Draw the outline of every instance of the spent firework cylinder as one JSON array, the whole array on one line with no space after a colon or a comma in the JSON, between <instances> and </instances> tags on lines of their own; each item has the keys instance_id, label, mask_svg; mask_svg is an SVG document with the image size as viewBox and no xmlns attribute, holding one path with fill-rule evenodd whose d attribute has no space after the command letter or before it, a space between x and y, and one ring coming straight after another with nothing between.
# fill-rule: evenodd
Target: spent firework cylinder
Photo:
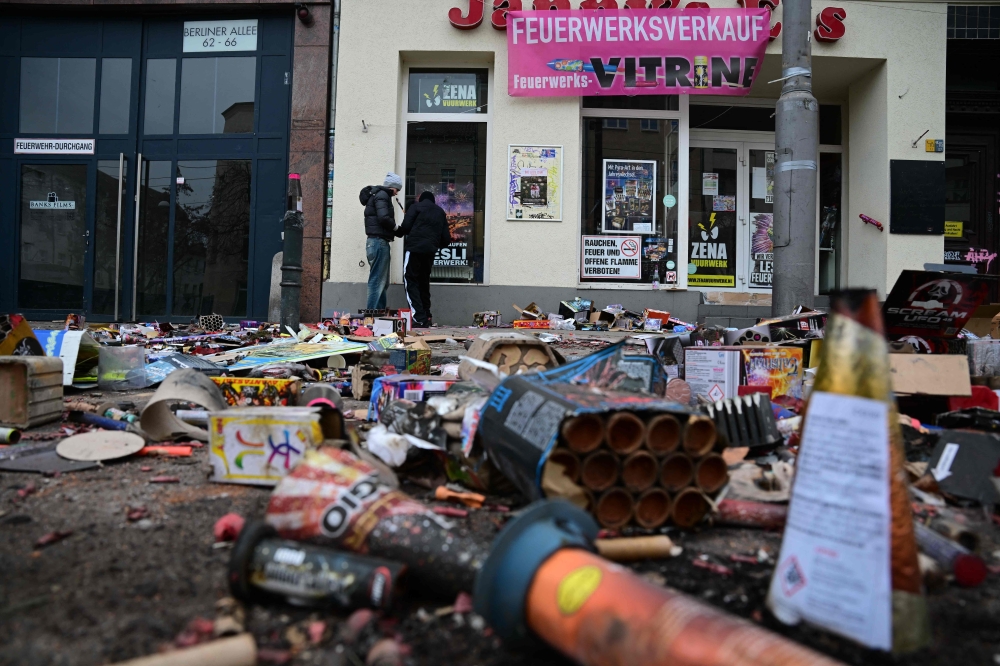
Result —
<instances>
[{"instance_id":1,"label":"spent firework cylinder","mask_svg":"<svg viewBox=\"0 0 1000 666\"><path fill-rule=\"evenodd\" d=\"M112 666L255 666L257 662L257 648L253 635L248 632L232 637L222 638L206 643L183 649L142 657L124 662L118 662Z\"/></svg>"},{"instance_id":2,"label":"spent firework cylinder","mask_svg":"<svg viewBox=\"0 0 1000 666\"><path fill-rule=\"evenodd\" d=\"M596 491L601 491L613 486L619 477L620 469L619 458L613 452L602 450L590 454L582 463L580 479L586 488Z\"/></svg>"},{"instance_id":3,"label":"spent firework cylinder","mask_svg":"<svg viewBox=\"0 0 1000 666\"><path fill-rule=\"evenodd\" d=\"M606 423L605 439L610 449L621 455L626 455L635 451L643 444L646 436L646 430L644 422L636 414L629 412L616 412L609 416Z\"/></svg>"},{"instance_id":4,"label":"spent firework cylinder","mask_svg":"<svg viewBox=\"0 0 1000 666\"><path fill-rule=\"evenodd\" d=\"M713 493L722 488L729 480L728 466L722 456L717 454L709 454L699 459L695 464L694 477L697 487L707 493Z\"/></svg>"},{"instance_id":5,"label":"spent firework cylinder","mask_svg":"<svg viewBox=\"0 0 1000 666\"><path fill-rule=\"evenodd\" d=\"M579 481L581 470L581 462L579 457L571 451L564 449L557 449L552 452L548 458L548 462L555 463L562 466L565 474L569 479L575 482Z\"/></svg>"},{"instance_id":6,"label":"spent firework cylinder","mask_svg":"<svg viewBox=\"0 0 1000 666\"><path fill-rule=\"evenodd\" d=\"M21 438L21 431L17 429L12 428L0 427L0 443L11 444L17 444Z\"/></svg>"},{"instance_id":7,"label":"spent firework cylinder","mask_svg":"<svg viewBox=\"0 0 1000 666\"><path fill-rule=\"evenodd\" d=\"M647 451L634 451L623 461L621 476L623 484L631 491L640 492L652 487L656 482L659 472L659 466L655 457Z\"/></svg>"},{"instance_id":8,"label":"spent firework cylinder","mask_svg":"<svg viewBox=\"0 0 1000 666\"><path fill-rule=\"evenodd\" d=\"M618 666L624 664L651 666L831 666L838 663L744 620L736 618L670 589L653 585L628 570L591 552L598 527L590 516L565 501L541 501L533 504L501 531L477 579L474 599L475 609L507 644L528 643L538 637L584 666Z\"/></svg>"},{"instance_id":9,"label":"spent firework cylinder","mask_svg":"<svg viewBox=\"0 0 1000 666\"><path fill-rule=\"evenodd\" d=\"M258 521L243 527L232 553L229 566L229 581L233 596L246 602L265 602L277 599L296 606L327 607L350 609L362 607L389 608L397 595L398 583L406 568L404 564L278 538L274 528Z\"/></svg>"},{"instance_id":10,"label":"spent firework cylinder","mask_svg":"<svg viewBox=\"0 0 1000 666\"><path fill-rule=\"evenodd\" d=\"M977 556L970 553L967 549L936 531L914 520L914 530L918 546L923 553L936 561L948 572L953 574L957 583L964 587L976 587L984 581L988 572L987 568L983 560Z\"/></svg>"},{"instance_id":11,"label":"spent firework cylinder","mask_svg":"<svg viewBox=\"0 0 1000 666\"><path fill-rule=\"evenodd\" d=\"M598 522L605 528L614 529L625 526L632 518L635 506L631 494L621 488L611 488L603 493L597 500L594 512Z\"/></svg>"},{"instance_id":12,"label":"spent firework cylinder","mask_svg":"<svg viewBox=\"0 0 1000 666\"><path fill-rule=\"evenodd\" d=\"M643 528L651 529L656 528L664 524L670 516L671 502L669 494L663 488L650 488L641 494L636 501L634 513L636 522Z\"/></svg>"},{"instance_id":13,"label":"spent firework cylinder","mask_svg":"<svg viewBox=\"0 0 1000 666\"><path fill-rule=\"evenodd\" d=\"M661 414L652 418L647 425L645 442L647 447L654 455L661 456L675 451L680 444L682 428L677 418L668 414Z\"/></svg>"},{"instance_id":14,"label":"spent firework cylinder","mask_svg":"<svg viewBox=\"0 0 1000 666\"><path fill-rule=\"evenodd\" d=\"M711 508L711 504L700 490L693 488L685 488L676 495L673 499L671 510L671 514L674 524L683 528L691 528L699 522L707 515Z\"/></svg>"},{"instance_id":15,"label":"spent firework cylinder","mask_svg":"<svg viewBox=\"0 0 1000 666\"><path fill-rule=\"evenodd\" d=\"M668 491L677 492L690 485L694 478L694 464L690 457L682 453L674 453L666 457L662 462L660 474L661 483Z\"/></svg>"},{"instance_id":16,"label":"spent firework cylinder","mask_svg":"<svg viewBox=\"0 0 1000 666\"><path fill-rule=\"evenodd\" d=\"M703 456L711 452L715 445L717 437L717 431L714 423L710 418L699 416L691 416L685 427L683 437L683 448L689 455L697 457Z\"/></svg>"},{"instance_id":17,"label":"spent firework cylinder","mask_svg":"<svg viewBox=\"0 0 1000 666\"><path fill-rule=\"evenodd\" d=\"M428 506L379 481L377 469L344 450L326 446L318 449L307 449L301 460L273 491L265 519L283 538L330 546L399 562L408 565L407 577L413 584L443 597L453 598L458 592L471 590L478 570L488 554L488 543L475 537L460 523L454 523L437 514Z\"/></svg>"},{"instance_id":18,"label":"spent firework cylinder","mask_svg":"<svg viewBox=\"0 0 1000 666\"><path fill-rule=\"evenodd\" d=\"M566 420L562 425L560 430L562 438L570 449L579 454L586 454L598 448L604 442L604 423L598 414L583 414Z\"/></svg>"},{"instance_id":19,"label":"spent firework cylinder","mask_svg":"<svg viewBox=\"0 0 1000 666\"><path fill-rule=\"evenodd\" d=\"M717 504L717 512L714 518L715 523L721 525L767 529L784 529L787 520L788 510L787 505L760 502L748 500L741 500L725 499Z\"/></svg>"},{"instance_id":20,"label":"spent firework cylinder","mask_svg":"<svg viewBox=\"0 0 1000 666\"><path fill-rule=\"evenodd\" d=\"M660 559L672 557L675 546L671 539L664 535L633 537L609 539L596 539L595 544L598 553L606 559L617 562L628 562L646 559Z\"/></svg>"}]
</instances>

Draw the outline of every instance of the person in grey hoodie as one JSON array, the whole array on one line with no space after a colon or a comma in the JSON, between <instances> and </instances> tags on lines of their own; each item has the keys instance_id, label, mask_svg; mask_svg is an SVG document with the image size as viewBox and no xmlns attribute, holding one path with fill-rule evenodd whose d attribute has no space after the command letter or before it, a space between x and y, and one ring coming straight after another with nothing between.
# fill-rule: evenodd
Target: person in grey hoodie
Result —
<instances>
[{"instance_id":1,"label":"person in grey hoodie","mask_svg":"<svg viewBox=\"0 0 1000 666\"><path fill-rule=\"evenodd\" d=\"M385 309L387 305L387 294L390 272L390 245L395 236L396 226L392 198L403 188L402 179L398 174L389 171L382 186L366 186L360 193L360 203L365 206L364 221L367 238L366 245L367 260L370 267L367 292L367 309Z\"/></svg>"}]
</instances>

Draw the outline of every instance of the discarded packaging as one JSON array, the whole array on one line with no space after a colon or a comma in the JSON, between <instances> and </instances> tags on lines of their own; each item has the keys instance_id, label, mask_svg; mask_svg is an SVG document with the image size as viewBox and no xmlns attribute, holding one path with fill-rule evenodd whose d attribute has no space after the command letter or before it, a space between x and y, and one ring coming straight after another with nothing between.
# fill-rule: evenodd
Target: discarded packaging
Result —
<instances>
[{"instance_id":1,"label":"discarded packaging","mask_svg":"<svg viewBox=\"0 0 1000 666\"><path fill-rule=\"evenodd\" d=\"M301 390L302 384L301 380L295 379L248 378L231 377L212 377L211 379L219 388L228 405L233 406L290 406L296 404L296 398Z\"/></svg>"},{"instance_id":2,"label":"discarded packaging","mask_svg":"<svg viewBox=\"0 0 1000 666\"><path fill-rule=\"evenodd\" d=\"M33 333L48 356L57 356L63 360L63 386L75 385L79 387L91 386L98 380L98 365L100 345L87 331L53 330L36 329Z\"/></svg>"},{"instance_id":3,"label":"discarded packaging","mask_svg":"<svg viewBox=\"0 0 1000 666\"><path fill-rule=\"evenodd\" d=\"M14 356L0 356L0 385L4 391L3 398L0 402L0 424L9 427L26 429L61 419L63 407L63 364L61 359L41 356L18 355Z\"/></svg>"},{"instance_id":4,"label":"discarded packaging","mask_svg":"<svg viewBox=\"0 0 1000 666\"><path fill-rule=\"evenodd\" d=\"M145 369L146 362L145 348L137 346L126 346L114 347L102 346L99 351L99 360L97 382L101 390L121 391L145 388L151 384L147 379Z\"/></svg>"},{"instance_id":5,"label":"discarded packaging","mask_svg":"<svg viewBox=\"0 0 1000 666\"><path fill-rule=\"evenodd\" d=\"M259 603L280 600L296 606L331 607L350 609L362 607L389 608L397 596L400 579L407 567L396 562L340 551L333 548L279 539L275 529L266 523L255 522L244 527L233 550L229 565L230 588L234 596L242 601Z\"/></svg>"},{"instance_id":6,"label":"discarded packaging","mask_svg":"<svg viewBox=\"0 0 1000 666\"><path fill-rule=\"evenodd\" d=\"M471 590L478 570L487 555L487 545L432 511L429 507L382 483L376 468L344 450L326 446L316 450L306 450L301 463L275 487L267 510L266 521L277 529L282 537L300 541L309 541L385 558L406 564L414 584L435 594L453 598L458 592Z\"/></svg>"},{"instance_id":7,"label":"discarded packaging","mask_svg":"<svg viewBox=\"0 0 1000 666\"><path fill-rule=\"evenodd\" d=\"M836 662L747 621L729 615L671 589L653 584L589 551L598 526L585 513L563 501L538 502L505 527L495 541L489 557L476 582L475 609L506 643L526 643L533 634L584 666L604 666L612 664L727 666L758 666L784 664L833 666Z\"/></svg>"},{"instance_id":8,"label":"discarded packaging","mask_svg":"<svg viewBox=\"0 0 1000 666\"><path fill-rule=\"evenodd\" d=\"M483 361L496 365L501 372L510 375L529 371L549 369L560 365L565 361L552 346L531 335L505 331L481 333L473 342L459 366L459 377L464 380L470 380L477 367L466 359Z\"/></svg>"},{"instance_id":9,"label":"discarded packaging","mask_svg":"<svg viewBox=\"0 0 1000 666\"><path fill-rule=\"evenodd\" d=\"M730 447L752 447L775 446L782 443L783 439L777 427L770 401L766 396L760 393L753 394L722 400L707 406L706 411L716 424L719 433Z\"/></svg>"},{"instance_id":10,"label":"discarded packaging","mask_svg":"<svg viewBox=\"0 0 1000 666\"><path fill-rule=\"evenodd\" d=\"M986 578L988 571L984 561L979 557L971 553L964 547L919 522L914 522L915 533L918 546L922 552L936 561L948 572L954 575L956 582L963 587L975 587L981 584Z\"/></svg>"},{"instance_id":11,"label":"discarded packaging","mask_svg":"<svg viewBox=\"0 0 1000 666\"><path fill-rule=\"evenodd\" d=\"M71 436L58 443L56 450L58 455L69 460L82 461L103 461L116 459L135 454L142 450L144 446L144 439L137 434L119 431L99 430Z\"/></svg>"},{"instance_id":12,"label":"discarded packaging","mask_svg":"<svg viewBox=\"0 0 1000 666\"><path fill-rule=\"evenodd\" d=\"M21 435L21 430L3 427L0 427L0 443L11 444L16 444L20 441Z\"/></svg>"},{"instance_id":13,"label":"discarded packaging","mask_svg":"<svg viewBox=\"0 0 1000 666\"><path fill-rule=\"evenodd\" d=\"M321 444L324 438L320 423L320 409L305 407L246 407L210 413L210 457L214 471L212 480L219 482L242 483L273 486L290 472L307 450Z\"/></svg>"},{"instance_id":14,"label":"discarded packaging","mask_svg":"<svg viewBox=\"0 0 1000 666\"><path fill-rule=\"evenodd\" d=\"M141 415L141 426L153 441L162 441L182 437L208 442L208 432L204 429L188 424L177 417L170 407L180 403L185 405L193 403L209 411L215 412L225 409L226 403L222 394L212 380L199 371L193 369L177 370L167 377L149 400Z\"/></svg>"}]
</instances>

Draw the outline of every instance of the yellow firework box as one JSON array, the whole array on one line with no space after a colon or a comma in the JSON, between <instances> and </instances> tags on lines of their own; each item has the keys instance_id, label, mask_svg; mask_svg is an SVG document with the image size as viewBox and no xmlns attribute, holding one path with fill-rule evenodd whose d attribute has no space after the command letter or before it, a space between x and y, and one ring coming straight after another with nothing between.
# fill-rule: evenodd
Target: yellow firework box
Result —
<instances>
[{"instance_id":1,"label":"yellow firework box","mask_svg":"<svg viewBox=\"0 0 1000 666\"><path fill-rule=\"evenodd\" d=\"M213 480L217 482L270 486L274 486L294 468L307 449L316 448L323 440L320 424L320 409L307 407L248 407L210 413L210 456L213 467Z\"/></svg>"}]
</instances>

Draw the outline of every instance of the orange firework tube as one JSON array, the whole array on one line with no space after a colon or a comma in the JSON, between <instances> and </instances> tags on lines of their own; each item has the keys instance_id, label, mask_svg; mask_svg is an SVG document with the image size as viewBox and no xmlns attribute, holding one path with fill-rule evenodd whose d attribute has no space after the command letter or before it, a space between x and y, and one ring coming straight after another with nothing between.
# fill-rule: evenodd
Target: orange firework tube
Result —
<instances>
[{"instance_id":1,"label":"orange firework tube","mask_svg":"<svg viewBox=\"0 0 1000 666\"><path fill-rule=\"evenodd\" d=\"M537 502L502 530L477 578L474 599L475 609L507 644L525 643L536 636L584 666L618 666L629 664L648 666L834 666L837 662L742 619L736 618L673 590L659 587L590 551L598 527L588 515L564 501Z\"/></svg>"},{"instance_id":2,"label":"orange firework tube","mask_svg":"<svg viewBox=\"0 0 1000 666\"><path fill-rule=\"evenodd\" d=\"M671 505L669 494L661 488L651 488L640 495L635 504L635 522L644 528L651 529L661 526L669 518Z\"/></svg>"},{"instance_id":3,"label":"orange firework tube","mask_svg":"<svg viewBox=\"0 0 1000 666\"><path fill-rule=\"evenodd\" d=\"M696 457L702 456L712 451L715 445L717 437L716 427L713 421L706 417L692 416L686 424L683 437L683 448L689 454Z\"/></svg>"},{"instance_id":4,"label":"orange firework tube","mask_svg":"<svg viewBox=\"0 0 1000 666\"><path fill-rule=\"evenodd\" d=\"M604 442L604 424L600 416L593 414L582 414L566 421L561 428L561 436L571 450L579 454L588 453L598 448Z\"/></svg>"},{"instance_id":5,"label":"orange firework tube","mask_svg":"<svg viewBox=\"0 0 1000 666\"><path fill-rule=\"evenodd\" d=\"M682 427L674 416L667 414L661 414L650 420L647 426L646 437L646 447L656 455L665 455L676 450L680 444Z\"/></svg>"},{"instance_id":6,"label":"orange firework tube","mask_svg":"<svg viewBox=\"0 0 1000 666\"><path fill-rule=\"evenodd\" d=\"M698 488L707 493L712 493L723 487L728 481L729 477L728 470L728 466L722 456L715 454L710 454L696 461L695 468L695 482Z\"/></svg>"},{"instance_id":7,"label":"orange firework tube","mask_svg":"<svg viewBox=\"0 0 1000 666\"><path fill-rule=\"evenodd\" d=\"M693 481L694 475L694 467L690 457L682 453L676 453L670 455L663 460L661 471L661 483L668 490L672 492L677 492L689 485Z\"/></svg>"},{"instance_id":8,"label":"orange firework tube","mask_svg":"<svg viewBox=\"0 0 1000 666\"><path fill-rule=\"evenodd\" d=\"M628 454L638 449L644 441L646 436L646 427L642 419L630 412L616 412L607 419L605 437L609 447L616 452L622 455Z\"/></svg>"},{"instance_id":9,"label":"orange firework tube","mask_svg":"<svg viewBox=\"0 0 1000 666\"><path fill-rule=\"evenodd\" d=\"M636 451L629 455L622 464L622 483L631 491L640 492L654 485L658 476L659 468L656 458L651 454L645 451Z\"/></svg>"},{"instance_id":10,"label":"orange firework tube","mask_svg":"<svg viewBox=\"0 0 1000 666\"><path fill-rule=\"evenodd\" d=\"M581 480L586 488L597 491L607 489L615 483L619 475L619 461L617 456L606 450L591 453L583 462L581 469Z\"/></svg>"},{"instance_id":11,"label":"orange firework tube","mask_svg":"<svg viewBox=\"0 0 1000 666\"><path fill-rule=\"evenodd\" d=\"M564 474L573 481L576 482L580 479L581 463L579 457L569 450L563 449L557 449L552 452L547 461L556 463L562 466L564 470Z\"/></svg>"}]
</instances>

